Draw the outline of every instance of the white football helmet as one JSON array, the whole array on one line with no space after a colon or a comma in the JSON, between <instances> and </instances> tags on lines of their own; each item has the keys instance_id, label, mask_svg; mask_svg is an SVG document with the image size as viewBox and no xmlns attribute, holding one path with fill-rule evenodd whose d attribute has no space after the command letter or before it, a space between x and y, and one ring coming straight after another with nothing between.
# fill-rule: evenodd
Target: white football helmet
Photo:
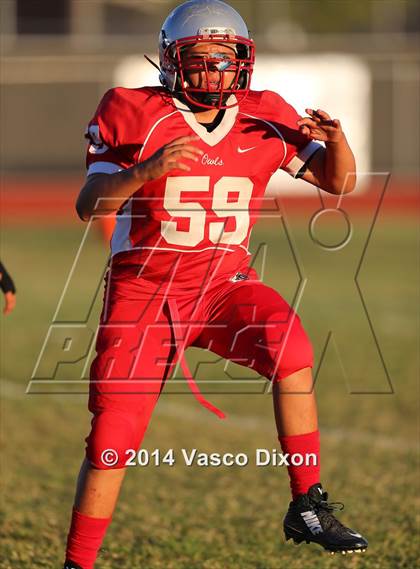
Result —
<instances>
[{"instance_id":1,"label":"white football helmet","mask_svg":"<svg viewBox=\"0 0 420 569\"><path fill-rule=\"evenodd\" d=\"M160 80L162 85L185 100L192 106L209 109L224 109L237 104L248 95L255 56L254 45L244 20L232 7L220 0L189 0L173 10L163 24L159 37ZM213 53L208 56L191 57L183 61L182 52L184 48L201 43L223 44L233 48L236 54L233 59L224 59L223 54ZM217 88L204 88L190 85L188 74L192 72L205 72L207 77L206 85L210 84L208 77L209 70L219 70L220 78ZM224 88L224 74L227 70L235 73L229 88ZM237 102L231 106L225 104L231 94L235 94Z\"/></svg>"}]
</instances>

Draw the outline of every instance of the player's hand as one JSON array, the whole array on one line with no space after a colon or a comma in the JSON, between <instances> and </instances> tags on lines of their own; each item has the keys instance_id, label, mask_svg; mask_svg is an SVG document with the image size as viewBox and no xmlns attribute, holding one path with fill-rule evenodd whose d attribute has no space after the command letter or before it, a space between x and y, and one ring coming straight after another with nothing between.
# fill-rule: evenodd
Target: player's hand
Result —
<instances>
[{"instance_id":1,"label":"player's hand","mask_svg":"<svg viewBox=\"0 0 420 569\"><path fill-rule=\"evenodd\" d=\"M4 295L4 303L3 314L6 315L10 313L14 309L16 302L16 289L13 280L7 271L2 263L0 261L0 288Z\"/></svg>"},{"instance_id":2,"label":"player's hand","mask_svg":"<svg viewBox=\"0 0 420 569\"><path fill-rule=\"evenodd\" d=\"M145 181L149 181L157 179L163 176L174 169L178 169L190 172L191 168L186 162L191 160L197 162L204 152L191 143L198 141L199 137L195 135L179 137L170 143L165 145L156 152L148 159L143 162L139 165L144 173Z\"/></svg>"},{"instance_id":3,"label":"player's hand","mask_svg":"<svg viewBox=\"0 0 420 569\"><path fill-rule=\"evenodd\" d=\"M6 292L4 295L4 300L5 300L4 304L3 313L5 315L9 314L15 308L16 302L16 295L12 292Z\"/></svg>"},{"instance_id":4,"label":"player's hand","mask_svg":"<svg viewBox=\"0 0 420 569\"><path fill-rule=\"evenodd\" d=\"M300 126L300 131L311 139L321 141L328 143L335 143L340 142L344 135L341 126L339 119L333 119L324 111L320 109L315 110L308 108L304 110L310 115L301 119L296 123Z\"/></svg>"}]
</instances>

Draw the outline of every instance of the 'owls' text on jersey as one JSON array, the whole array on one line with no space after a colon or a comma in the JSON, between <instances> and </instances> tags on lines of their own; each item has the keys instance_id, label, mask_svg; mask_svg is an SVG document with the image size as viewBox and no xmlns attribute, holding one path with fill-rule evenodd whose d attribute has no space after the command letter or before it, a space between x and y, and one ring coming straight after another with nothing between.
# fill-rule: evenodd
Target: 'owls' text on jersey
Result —
<instances>
[{"instance_id":1,"label":"'owls' text on jersey","mask_svg":"<svg viewBox=\"0 0 420 569\"><path fill-rule=\"evenodd\" d=\"M90 142L87 153L88 174L102 173L111 174L146 160L164 145L182 136L198 135L200 139L192 143L204 152L198 161L187 160L190 171L172 170L169 174L145 184L125 202L118 212L116 228L111 241L113 268L122 270L132 268L141 276L150 280L169 278L181 287L191 284L193 279L206 273L211 278L228 278L247 267L249 259L248 244L252 227L256 221L267 184L272 174L280 167L293 176L320 146L299 132L296 122L300 117L295 110L278 95L270 91L251 91L244 102L227 109L220 124L211 132L199 124L190 109L159 86L135 89L115 88L106 93L88 127L87 136ZM236 101L232 95L227 104Z\"/></svg>"}]
</instances>

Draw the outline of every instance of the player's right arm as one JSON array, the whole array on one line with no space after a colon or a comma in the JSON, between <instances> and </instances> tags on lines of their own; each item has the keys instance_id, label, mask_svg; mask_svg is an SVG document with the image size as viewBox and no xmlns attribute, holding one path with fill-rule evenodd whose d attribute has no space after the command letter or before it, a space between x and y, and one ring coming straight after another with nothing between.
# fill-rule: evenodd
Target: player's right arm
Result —
<instances>
[{"instance_id":1,"label":"player's right arm","mask_svg":"<svg viewBox=\"0 0 420 569\"><path fill-rule=\"evenodd\" d=\"M195 135L178 138L161 148L148 159L133 166L114 173L94 173L88 176L85 184L80 191L76 204L76 209L79 216L83 221L87 221L94 215L105 215L118 210L122 205L129 198L147 182L161 177L175 169L189 171L190 167L183 161L188 160L198 161L202 151L191 144L200 138Z\"/></svg>"}]
</instances>

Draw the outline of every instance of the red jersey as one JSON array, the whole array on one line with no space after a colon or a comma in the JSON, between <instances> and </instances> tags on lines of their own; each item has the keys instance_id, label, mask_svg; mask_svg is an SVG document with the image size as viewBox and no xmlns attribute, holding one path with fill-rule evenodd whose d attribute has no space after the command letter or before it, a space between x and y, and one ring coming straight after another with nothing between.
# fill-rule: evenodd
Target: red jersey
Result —
<instances>
[{"instance_id":1,"label":"red jersey","mask_svg":"<svg viewBox=\"0 0 420 569\"><path fill-rule=\"evenodd\" d=\"M105 94L87 130L87 137L90 141L87 153L88 174L101 173L114 173L148 159L161 147L179 137L196 134L200 139L193 143L204 152L198 162L186 159L191 171L173 170L160 178L146 183L125 202L118 212L116 226L111 242L114 271L132 269L140 276L153 281L169 277L175 286L190 288L206 276L213 278L230 278L246 269L250 256L248 245L252 228L256 221L267 184L272 174L280 167L294 177L319 146L301 133L296 123L300 117L295 110L278 95L270 91L251 91L245 100L236 106L226 109L220 124L211 132L199 124L190 109L161 87L147 87L136 89L114 88ZM231 95L228 105L236 100Z\"/></svg>"}]
</instances>

